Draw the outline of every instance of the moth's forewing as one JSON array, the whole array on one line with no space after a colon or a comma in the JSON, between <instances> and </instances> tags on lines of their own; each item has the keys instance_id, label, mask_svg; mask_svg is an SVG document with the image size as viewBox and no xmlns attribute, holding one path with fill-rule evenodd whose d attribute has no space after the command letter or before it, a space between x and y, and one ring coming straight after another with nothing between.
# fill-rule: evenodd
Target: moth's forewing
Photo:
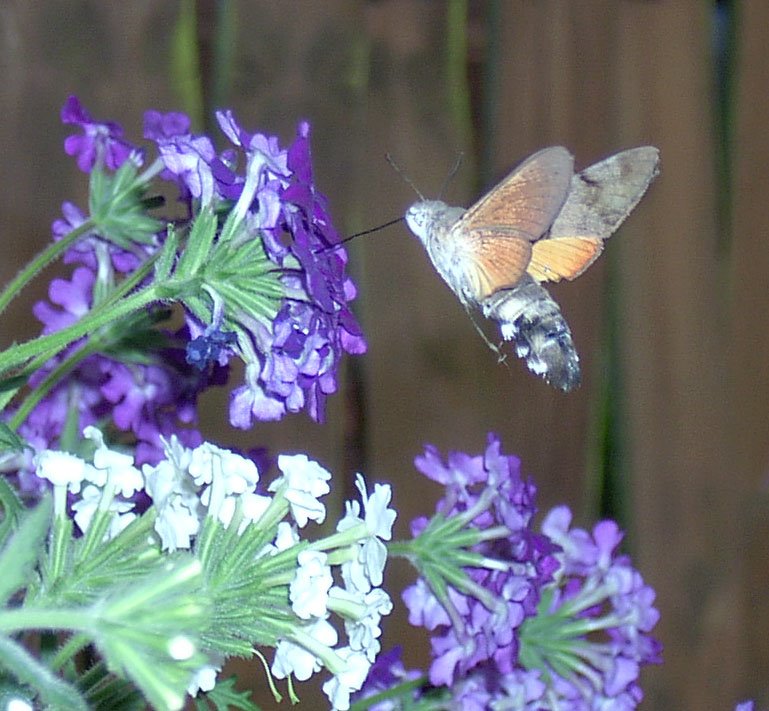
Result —
<instances>
[{"instance_id":1,"label":"moth's forewing","mask_svg":"<svg viewBox=\"0 0 769 711\"><path fill-rule=\"evenodd\" d=\"M651 182L658 173L659 151L655 147L647 146L623 151L591 166L574 176L568 196L560 212L553 222L547 238L556 240L560 237L589 236L606 239L616 230L641 199Z\"/></svg>"},{"instance_id":2,"label":"moth's forewing","mask_svg":"<svg viewBox=\"0 0 769 711\"><path fill-rule=\"evenodd\" d=\"M482 300L498 290L511 287L518 283L525 272L531 258L532 251L530 242L496 229L474 229L465 235L463 244L467 249L462 268L464 285L462 290L465 297L464 302L478 305Z\"/></svg>"},{"instance_id":3,"label":"moth's forewing","mask_svg":"<svg viewBox=\"0 0 769 711\"><path fill-rule=\"evenodd\" d=\"M561 210L567 198L573 178L573 157L564 147L556 146L541 150L529 158L468 210L452 229L465 233L474 229L499 229L504 236L535 241L545 233Z\"/></svg>"}]
</instances>

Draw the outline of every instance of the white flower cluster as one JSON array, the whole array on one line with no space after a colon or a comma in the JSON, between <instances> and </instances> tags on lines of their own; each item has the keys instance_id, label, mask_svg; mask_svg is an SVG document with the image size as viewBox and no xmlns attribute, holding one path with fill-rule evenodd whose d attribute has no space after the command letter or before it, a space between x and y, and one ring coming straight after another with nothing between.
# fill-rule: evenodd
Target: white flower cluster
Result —
<instances>
[{"instance_id":1,"label":"white flower cluster","mask_svg":"<svg viewBox=\"0 0 769 711\"><path fill-rule=\"evenodd\" d=\"M280 455L277 462L281 475L266 489L271 495L256 494L259 473L253 461L207 442L188 450L175 437L166 443L166 458L156 465L144 465L140 473L130 456L108 449L99 430L89 426L83 434L97 445L92 463L63 452L45 451L36 456L37 474L53 482L57 515L66 515L66 493L81 496L73 505L77 525L85 532L98 506L113 514L106 537L115 537L135 516L130 497L142 487L151 498L156 512L154 527L163 550L189 549L208 517L227 528L235 521L240 536L252 523L271 531L271 543L255 554L258 560L297 547L296 559L289 559L286 581L290 579L288 603L298 620L278 641L271 670L274 677L305 680L325 666L334 676L322 686L335 709L349 709L351 693L360 689L380 649L381 617L390 613L393 603L381 587L387 552L384 540L390 540L396 512L389 508L391 487L377 484L369 497L362 475L355 481L363 502L346 502L346 514L338 523L335 534L311 543L301 540L298 532L310 522L323 523L327 509L318 499L329 492L330 472L304 455ZM190 687L190 693L212 688L220 660L212 660L212 665L201 669ZM330 621L332 614L342 620L348 644L338 647L339 633ZM335 585L334 566L338 572Z\"/></svg>"},{"instance_id":2,"label":"white flower cluster","mask_svg":"<svg viewBox=\"0 0 769 711\"><path fill-rule=\"evenodd\" d=\"M55 513L59 516L66 516L66 493L81 496L73 505L75 523L85 533L98 510L108 511L113 514L106 536L111 539L132 522L135 517L133 512L134 504L127 500L142 488L144 481L140 471L134 466L132 457L109 449L104 443L102 434L97 428L91 426L84 428L83 435L96 445L92 464L68 452L45 450L35 455L36 475L47 479L53 484Z\"/></svg>"},{"instance_id":3,"label":"white flower cluster","mask_svg":"<svg viewBox=\"0 0 769 711\"><path fill-rule=\"evenodd\" d=\"M336 535L312 545L298 555L299 566L290 587L290 597L294 613L308 623L278 643L271 671L281 679L292 673L298 680L305 680L325 666L335 674L322 688L331 701L334 709L347 710L350 705L350 695L361 688L380 649L380 618L390 613L393 606L389 596L381 587L387 548L381 540L390 540L396 512L388 507L391 497L391 488L385 485L376 485L374 492L369 498L362 476L358 475L356 485L362 496L364 517L357 501L347 503L345 517L338 523ZM348 645L335 647L339 640L338 633L328 620L333 612L343 619ZM340 565L343 587L333 584L331 561Z\"/></svg>"}]
</instances>

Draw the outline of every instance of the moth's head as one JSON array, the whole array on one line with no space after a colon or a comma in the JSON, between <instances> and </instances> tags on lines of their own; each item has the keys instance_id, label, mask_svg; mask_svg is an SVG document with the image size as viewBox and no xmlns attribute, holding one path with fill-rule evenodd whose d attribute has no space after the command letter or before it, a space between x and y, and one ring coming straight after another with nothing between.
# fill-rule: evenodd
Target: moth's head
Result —
<instances>
[{"instance_id":1,"label":"moth's head","mask_svg":"<svg viewBox=\"0 0 769 711\"><path fill-rule=\"evenodd\" d=\"M431 227L444 214L448 207L444 202L437 200L420 200L410 206L405 215L405 220L410 229L425 244L431 232Z\"/></svg>"}]
</instances>

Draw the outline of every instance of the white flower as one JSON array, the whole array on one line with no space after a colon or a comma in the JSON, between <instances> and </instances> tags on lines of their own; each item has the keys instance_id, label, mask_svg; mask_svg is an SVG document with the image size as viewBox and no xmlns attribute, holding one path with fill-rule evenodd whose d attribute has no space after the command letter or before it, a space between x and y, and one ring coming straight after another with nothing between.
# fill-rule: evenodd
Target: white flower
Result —
<instances>
[{"instance_id":1,"label":"white flower","mask_svg":"<svg viewBox=\"0 0 769 711\"><path fill-rule=\"evenodd\" d=\"M342 566L342 574L346 587L356 589L364 593L375 587L381 586L383 579L383 572L387 555L387 549L380 539L389 540L392 536L392 527L397 514L394 510L388 508L392 493L389 485L376 484L371 498L367 494L364 478L358 473L355 483L361 494L365 516L361 518L361 505L356 501L346 502L346 515L338 524L336 529L340 532L364 524L369 535L358 544L358 549Z\"/></svg>"},{"instance_id":2,"label":"white flower","mask_svg":"<svg viewBox=\"0 0 769 711\"><path fill-rule=\"evenodd\" d=\"M74 512L74 520L82 532L86 532L102 500L103 491L96 486L89 484L83 489L81 498L72 505ZM113 499L109 505L109 510L115 514L103 539L108 540L116 536L137 517L132 511L135 503Z\"/></svg>"},{"instance_id":3,"label":"white flower","mask_svg":"<svg viewBox=\"0 0 769 711\"><path fill-rule=\"evenodd\" d=\"M224 659L215 654L213 659L210 660L214 663L205 665L195 672L187 688L187 693L192 697L196 696L199 691L207 692L212 690L215 686L216 682L216 676L223 666Z\"/></svg>"},{"instance_id":4,"label":"white flower","mask_svg":"<svg viewBox=\"0 0 769 711\"><path fill-rule=\"evenodd\" d=\"M47 479L55 486L66 486L71 493L79 493L82 482L88 478L87 476L90 465L81 458L66 452L51 450L43 450L36 455L34 459L37 475Z\"/></svg>"},{"instance_id":5,"label":"white flower","mask_svg":"<svg viewBox=\"0 0 769 711\"><path fill-rule=\"evenodd\" d=\"M279 455L278 460L278 466L283 475L270 484L269 491L276 491L284 484L286 485L285 498L289 502L292 514L298 526L303 528L310 519L321 524L325 519L325 506L318 501L318 497L326 494L331 490L327 482L331 478L331 474L317 463L311 460L305 455Z\"/></svg>"},{"instance_id":6,"label":"white flower","mask_svg":"<svg viewBox=\"0 0 769 711\"><path fill-rule=\"evenodd\" d=\"M275 545L276 551L286 550L299 542L299 537L292 525L285 521L283 521L278 524L277 534L275 540Z\"/></svg>"},{"instance_id":7,"label":"white flower","mask_svg":"<svg viewBox=\"0 0 769 711\"><path fill-rule=\"evenodd\" d=\"M203 492L200 499L204 506L208 506L209 514L217 517L228 524L234 511L234 502L225 503L228 496L253 492L259 479L258 470L254 462L228 450L217 447L209 443L204 443L192 451L192 460L189 466L189 472L197 485L210 484Z\"/></svg>"},{"instance_id":8,"label":"white flower","mask_svg":"<svg viewBox=\"0 0 769 711\"><path fill-rule=\"evenodd\" d=\"M168 442L164 442L165 446L166 459L153 466L145 464L142 469L147 494L151 497L156 508L162 508L168 500L174 497L180 497L186 506L192 510L196 509L199 504L199 488L194 482L188 471L192 456L192 450L182 447L175 436Z\"/></svg>"},{"instance_id":9,"label":"white flower","mask_svg":"<svg viewBox=\"0 0 769 711\"><path fill-rule=\"evenodd\" d=\"M323 690L332 703L333 709L344 711L350 708L350 693L360 690L368 675L371 664L365 655L346 647L336 651L347 663L347 668L322 685Z\"/></svg>"},{"instance_id":10,"label":"white flower","mask_svg":"<svg viewBox=\"0 0 769 711\"><path fill-rule=\"evenodd\" d=\"M103 434L96 427L88 426L83 431L84 437L94 442L97 446L93 458L93 467L99 473L97 478L92 480L97 486L104 486L107 481L126 499L142 488L144 481L140 472L134 465L133 457L110 449L104 442Z\"/></svg>"},{"instance_id":11,"label":"white flower","mask_svg":"<svg viewBox=\"0 0 769 711\"><path fill-rule=\"evenodd\" d=\"M394 510L388 508L392 495L392 491L390 485L375 484L374 493L368 498L364 477L360 474L356 474L356 486L360 491L365 513L365 522L371 535L386 540L390 540L392 536L392 528L397 515Z\"/></svg>"},{"instance_id":12,"label":"white flower","mask_svg":"<svg viewBox=\"0 0 769 711\"><path fill-rule=\"evenodd\" d=\"M380 622L382 616L389 615L393 607L391 597L381 588L374 588L364 596L363 602L367 611L366 615L356 620L345 619L345 627L351 649L365 653L369 661L373 663L381 648L379 641L381 634Z\"/></svg>"},{"instance_id":13,"label":"white flower","mask_svg":"<svg viewBox=\"0 0 769 711\"><path fill-rule=\"evenodd\" d=\"M267 496L260 495L250 492L245 492L241 497L242 512L245 520L242 529L247 522L258 522L269 507L272 502L272 498Z\"/></svg>"},{"instance_id":14,"label":"white flower","mask_svg":"<svg viewBox=\"0 0 769 711\"><path fill-rule=\"evenodd\" d=\"M240 524L238 533L241 535L248 525L252 522L258 521L269 506L272 500L270 497L259 495L252 492L246 492L238 496L229 496L225 497L218 511L218 517L224 526L228 528L236 509L238 502L241 503L243 519Z\"/></svg>"},{"instance_id":15,"label":"white flower","mask_svg":"<svg viewBox=\"0 0 769 711\"><path fill-rule=\"evenodd\" d=\"M192 458L188 470L197 485L210 484L219 476L224 480L224 494L238 494L253 490L259 479L259 473L254 462L231 451L220 448L207 442L192 450Z\"/></svg>"},{"instance_id":16,"label":"white flower","mask_svg":"<svg viewBox=\"0 0 769 711\"><path fill-rule=\"evenodd\" d=\"M145 463L142 469L145 482L145 490L152 499L157 515L154 527L161 540L162 549L173 552L178 549L188 549L191 545L191 538L198 533L204 513L204 508L200 502L199 491L188 471L192 456L192 451L183 447L174 435L170 440L164 442L166 458L153 467Z\"/></svg>"},{"instance_id":17,"label":"white flower","mask_svg":"<svg viewBox=\"0 0 769 711\"><path fill-rule=\"evenodd\" d=\"M327 563L327 555L321 551L304 550L298 554L298 566L294 580L290 583L290 598L294 612L300 619L309 619L313 617L324 617L327 613L327 606L328 592L333 583L330 567Z\"/></svg>"},{"instance_id":18,"label":"white flower","mask_svg":"<svg viewBox=\"0 0 769 711\"><path fill-rule=\"evenodd\" d=\"M189 549L191 545L191 540L198 532L200 528L200 518L188 508L181 496L175 495L171 498L167 499L162 507L156 507L157 515L154 527L161 540L162 549L172 552L178 549Z\"/></svg>"},{"instance_id":19,"label":"white flower","mask_svg":"<svg viewBox=\"0 0 769 711\"><path fill-rule=\"evenodd\" d=\"M320 670L322 663L317 657L298 644L285 640L280 640L276 647L275 657L271 669L273 675L277 678L285 678L292 673L298 680L303 681L309 679L312 674ZM320 619L312 624L302 628L303 632L313 637L317 642L330 648L337 643L338 637L334 628L324 619Z\"/></svg>"}]
</instances>

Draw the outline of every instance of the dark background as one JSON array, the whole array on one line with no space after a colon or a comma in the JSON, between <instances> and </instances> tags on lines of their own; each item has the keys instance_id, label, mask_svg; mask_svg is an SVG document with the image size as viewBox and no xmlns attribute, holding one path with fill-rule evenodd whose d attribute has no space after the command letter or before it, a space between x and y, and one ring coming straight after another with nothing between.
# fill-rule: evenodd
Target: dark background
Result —
<instances>
[{"instance_id":1,"label":"dark background","mask_svg":"<svg viewBox=\"0 0 769 711\"><path fill-rule=\"evenodd\" d=\"M661 148L662 174L596 265L576 282L552 288L571 325L582 360L584 385L569 395L552 390L517 362L501 367L433 269L418 242L402 224L351 243L351 266L361 291L356 307L369 339L370 353L350 365L324 427L303 416L233 434L226 426L226 393L214 394L205 404L203 432L217 442L307 452L331 468L348 489L354 470L393 483L401 528L436 497L434 487L416 477L411 461L425 443L479 453L492 429L538 483L542 507L568 502L584 526L609 513L629 530L625 546L658 594L665 664L644 673L645 709L726 709L750 695L765 700L769 667L767 472L769 390L767 269L769 265L769 58L769 5L763 0L727 3L680 0L296 0L104 3L65 0L50 4L4 0L0 6L0 151L0 212L4 248L0 276L5 281L50 239L50 226L65 199L85 206L87 183L60 147L66 134L57 117L67 95L76 92L96 118L117 120L138 141L144 109L185 110L209 128L212 107L233 107L243 127L277 134L288 144L299 118L312 121L317 184L329 197L338 228L348 234L400 216L416 196L383 158L388 151L426 195L436 196L460 151L465 160L447 190L448 201L466 206L524 157L545 145L566 144L582 167L623 148L650 143ZM1 328L3 343L33 335L32 291L12 306ZM422 639L392 619L385 642L406 642L408 663L425 664ZM404 585L411 572L396 567L390 584ZM252 685L260 686L261 670L250 670Z\"/></svg>"}]
</instances>

